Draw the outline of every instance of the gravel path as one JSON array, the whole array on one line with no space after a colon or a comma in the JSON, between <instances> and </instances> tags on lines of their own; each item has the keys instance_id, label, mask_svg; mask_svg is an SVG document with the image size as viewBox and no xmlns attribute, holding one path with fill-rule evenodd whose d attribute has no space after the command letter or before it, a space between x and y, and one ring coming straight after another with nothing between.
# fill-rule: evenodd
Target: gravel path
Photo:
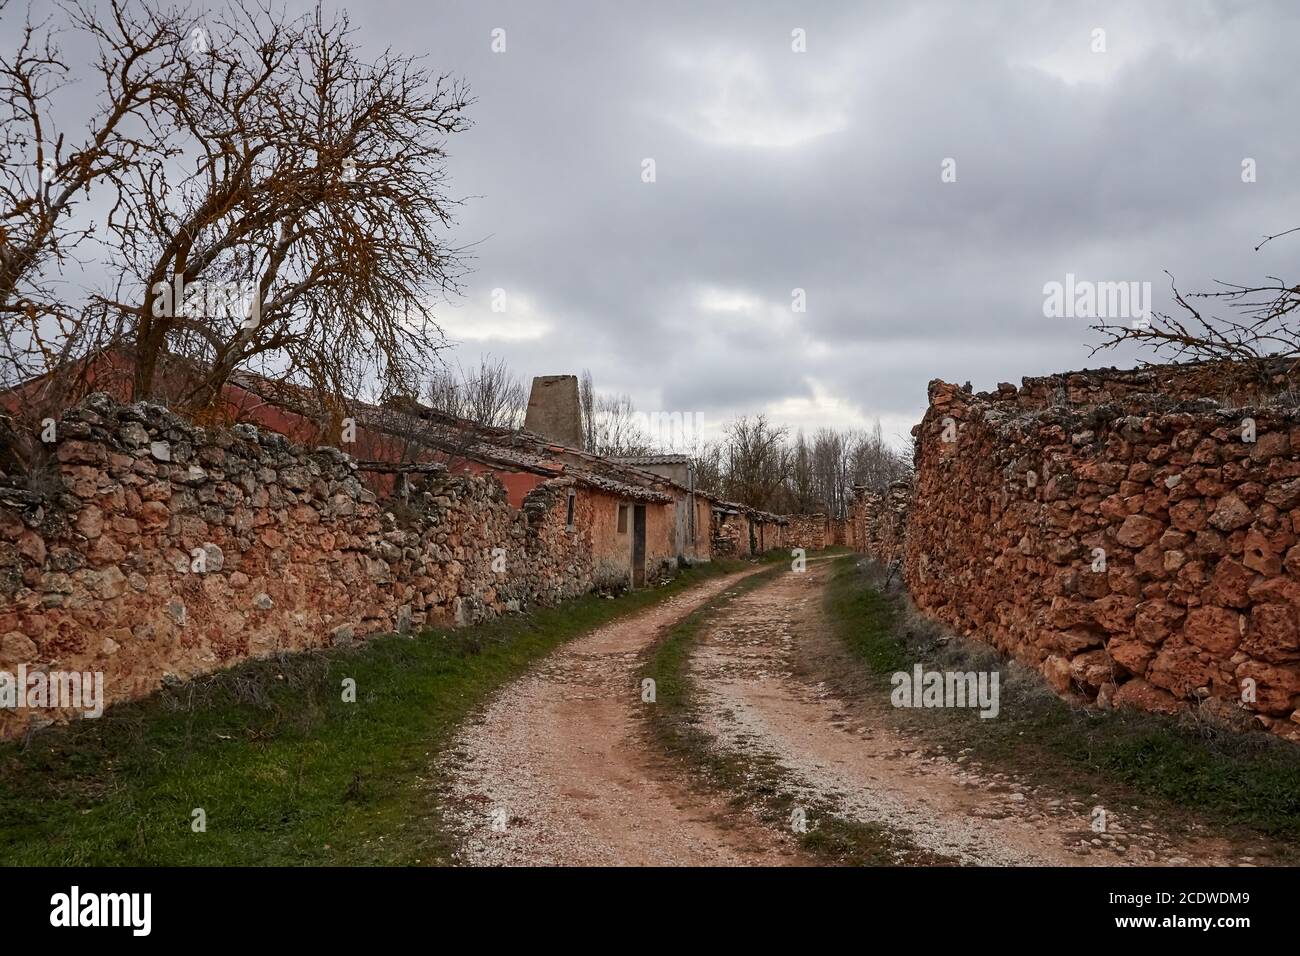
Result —
<instances>
[{"instance_id":1,"label":"gravel path","mask_svg":"<svg viewBox=\"0 0 1300 956\"><path fill-rule=\"evenodd\" d=\"M1250 865L1249 851L1195 829L1172 832L1161 822L1109 806L1105 833L1092 831L1092 804L1036 785L1028 775L978 769L963 752L951 754L897 730L886 692L871 690L840 700L821 679L848 667L843 648L828 634L820 603L829 563L809 562L807 573L785 573L718 609L701 632L691 663L704 728L718 747L741 758L774 759L782 785L805 797L811 809L885 827L916 849L920 860L941 857L964 865ZM449 816L464 842L458 861L473 865L790 865L810 862L791 834L735 810L724 796L703 792L665 761L646 732L637 673L640 653L669 627L753 571L709 582L573 641L499 695L478 718L465 726L443 761Z\"/></svg>"},{"instance_id":2,"label":"gravel path","mask_svg":"<svg viewBox=\"0 0 1300 956\"><path fill-rule=\"evenodd\" d=\"M832 805L837 815L905 832L913 846L965 865L1097 865L1172 864L1231 865L1241 859L1226 842L1206 837L1189 840L1165 836L1152 822L1128 817L1124 808L1107 808L1105 833L1092 831L1092 806L1007 774L983 774L962 754L949 754L909 739L890 727L888 691L869 693L851 703L836 698L806 665L807 658L831 654L820 598L829 567L810 563L807 573L785 575L723 608L706 632L692 661L706 727L720 748L776 757L788 782L813 805Z\"/></svg>"},{"instance_id":3,"label":"gravel path","mask_svg":"<svg viewBox=\"0 0 1300 956\"><path fill-rule=\"evenodd\" d=\"M451 777L450 814L465 840L460 862L476 865L774 865L801 861L790 840L733 811L723 799L694 793L644 740L637 710L644 706L635 676L639 653L667 628L738 581L744 574L708 582L631 617L597 629L549 656L533 674L509 687L480 718L466 726L451 749L446 768Z\"/></svg>"}]
</instances>

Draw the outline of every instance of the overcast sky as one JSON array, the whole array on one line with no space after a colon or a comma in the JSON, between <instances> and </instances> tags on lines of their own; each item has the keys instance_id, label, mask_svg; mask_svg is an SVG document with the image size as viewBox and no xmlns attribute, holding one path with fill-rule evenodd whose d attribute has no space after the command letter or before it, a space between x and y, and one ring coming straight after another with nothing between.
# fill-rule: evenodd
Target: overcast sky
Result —
<instances>
[{"instance_id":1,"label":"overcast sky","mask_svg":"<svg viewBox=\"0 0 1300 956\"><path fill-rule=\"evenodd\" d=\"M591 370L600 390L629 393L640 410L699 413L715 426L740 413L762 411L793 428L864 425L879 416L888 434L903 435L924 411L927 380L971 381L977 389L1052 371L1131 362L1125 354L1089 357L1087 319L1043 317L1044 283L1066 279L1152 282L1157 310L1168 304L1168 269L1186 290L1271 274L1295 277L1296 241L1281 240L1253 252L1261 237L1299 224L1295 61L1300 5L1280 2L1025 3L494 2L371 0L346 6L365 44L427 55L428 66L464 76L476 97L473 129L450 142L452 191L468 198L453 238L478 245L463 300L437 315L464 362L489 351L527 375ZM505 289L507 312L491 311L493 289ZM806 290L806 312L791 309L795 288ZM1245 159L1254 159L1256 182L1242 182ZM806 53L792 50L794 30L804 30ZM946 158L955 161L955 182L941 181ZM642 181L646 158L655 160L655 182ZM505 31L505 52L491 49L497 28Z\"/></svg>"}]
</instances>

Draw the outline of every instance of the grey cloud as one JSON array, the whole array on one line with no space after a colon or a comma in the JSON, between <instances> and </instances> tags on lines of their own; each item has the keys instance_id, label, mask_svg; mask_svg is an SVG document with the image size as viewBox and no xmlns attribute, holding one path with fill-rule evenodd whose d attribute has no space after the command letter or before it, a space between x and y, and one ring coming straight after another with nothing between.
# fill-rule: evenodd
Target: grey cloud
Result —
<instances>
[{"instance_id":1,"label":"grey cloud","mask_svg":"<svg viewBox=\"0 0 1300 956\"><path fill-rule=\"evenodd\" d=\"M506 357L525 375L591 368L599 386L632 395L644 407L698 409L726 417L811 397L810 381L862 415L919 416L929 378L943 377L987 387L1028 374L1129 360L1126 355L1089 356L1087 322L1042 317L1042 285L1070 273L1097 280L1151 280L1158 308L1168 303L1166 268L1187 288L1287 272L1295 250L1280 242L1253 253L1261 235L1291 227L1297 202L1292 41L1300 10L1287 3L964 3L661 3L651 5L387 1L350 8L364 42L427 55L429 65L467 77L477 96L473 129L450 144L453 187L469 198L455 236L478 243L465 301L483 309L494 287L506 288L534 302L552 330L530 341L466 340L456 354L472 362L482 350ZM750 329L701 305L705 289L728 291L760 302L765 319ZM794 287L807 289L809 312L773 325L767 312L787 306ZM1094 27L1107 29L1107 54L1087 50ZM1259 182L1240 182L1242 158L1257 159ZM940 161L957 159L958 182L940 183ZM808 53L791 53L790 30L807 30ZM490 30L507 30L508 52L491 53ZM658 182L640 182L642 158L656 159Z\"/></svg>"}]
</instances>

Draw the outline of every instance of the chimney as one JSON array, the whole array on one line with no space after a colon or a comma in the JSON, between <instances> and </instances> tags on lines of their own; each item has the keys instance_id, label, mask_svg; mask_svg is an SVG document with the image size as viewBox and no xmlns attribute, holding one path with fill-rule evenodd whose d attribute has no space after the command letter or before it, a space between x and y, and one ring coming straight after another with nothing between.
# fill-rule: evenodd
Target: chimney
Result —
<instances>
[{"instance_id":1,"label":"chimney","mask_svg":"<svg viewBox=\"0 0 1300 956\"><path fill-rule=\"evenodd\" d=\"M552 375L534 377L526 413L524 427L552 442L576 449L583 449L585 444L580 407L578 378L573 375Z\"/></svg>"}]
</instances>

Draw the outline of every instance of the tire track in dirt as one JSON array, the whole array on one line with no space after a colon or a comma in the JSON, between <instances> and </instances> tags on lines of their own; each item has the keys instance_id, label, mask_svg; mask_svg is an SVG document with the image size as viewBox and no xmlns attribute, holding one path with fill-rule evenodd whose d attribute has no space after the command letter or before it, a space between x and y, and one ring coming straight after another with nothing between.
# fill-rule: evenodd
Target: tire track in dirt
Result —
<instances>
[{"instance_id":1,"label":"tire track in dirt","mask_svg":"<svg viewBox=\"0 0 1300 956\"><path fill-rule=\"evenodd\" d=\"M1090 805L1038 786L1026 777L980 770L959 755L943 755L941 746L928 748L891 727L887 688L850 702L837 698L805 663L810 656L834 659L821 600L830 567L810 563L807 573L787 573L723 606L703 630L691 661L702 727L725 753L756 759L776 758L784 784L813 806L831 806L837 816L885 827L904 836L916 849L969 865L1102 865L1169 864L1230 865L1242 857L1226 840L1200 836L1185 838L1165 833L1153 822L1109 813L1106 833L1092 832Z\"/></svg>"},{"instance_id":2,"label":"tire track in dirt","mask_svg":"<svg viewBox=\"0 0 1300 956\"><path fill-rule=\"evenodd\" d=\"M721 796L699 794L645 742L637 709L643 706L637 681L638 655L667 629L756 570L747 571L703 584L627 618L602 626L548 656L534 672L506 688L477 719L463 727L442 763L448 784L445 816L463 839L457 862L473 865L780 865L804 861L791 838L774 832L732 809Z\"/></svg>"}]
</instances>

